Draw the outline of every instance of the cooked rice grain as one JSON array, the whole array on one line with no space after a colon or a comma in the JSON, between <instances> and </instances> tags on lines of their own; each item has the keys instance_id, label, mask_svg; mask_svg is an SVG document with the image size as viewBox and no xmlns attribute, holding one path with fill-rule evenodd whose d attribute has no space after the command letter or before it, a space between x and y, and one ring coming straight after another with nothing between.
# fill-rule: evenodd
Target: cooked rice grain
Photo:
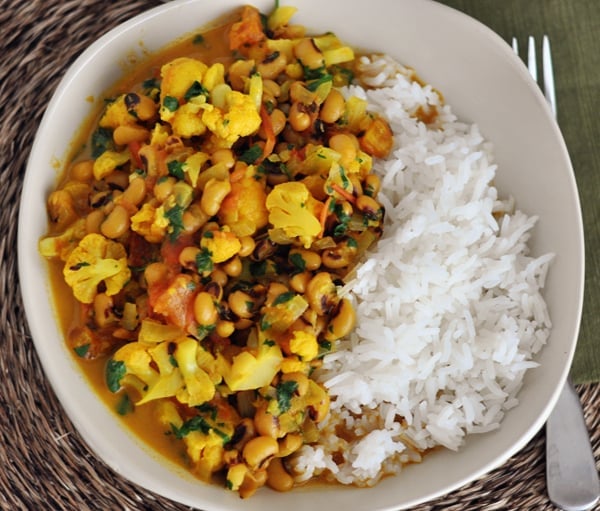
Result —
<instances>
[{"instance_id":1,"label":"cooked rice grain","mask_svg":"<svg viewBox=\"0 0 600 511\"><path fill-rule=\"evenodd\" d=\"M305 446L293 462L299 481L319 474L339 482L372 485L384 474L398 472L404 463L420 460L420 453L437 445L456 450L463 444L466 434L487 432L498 427L506 411L515 406L525 371L537 365L532 359L547 341L551 323L541 292L552 255L530 256L527 243L537 219L514 209L512 200L500 200L493 182L496 170L491 146L475 126L460 122L432 87L413 80L414 73L384 56L362 59L363 82L375 90L352 86L345 93L368 99L371 109L386 115L395 134L395 146L388 160L373 162L383 182L379 199L386 209L385 233L343 291L355 301L358 320L355 332L339 344L337 351L327 356L317 376L326 386L332 398L331 416L323 428L319 446ZM438 109L438 119L429 127L415 117L417 107Z\"/></svg>"}]
</instances>

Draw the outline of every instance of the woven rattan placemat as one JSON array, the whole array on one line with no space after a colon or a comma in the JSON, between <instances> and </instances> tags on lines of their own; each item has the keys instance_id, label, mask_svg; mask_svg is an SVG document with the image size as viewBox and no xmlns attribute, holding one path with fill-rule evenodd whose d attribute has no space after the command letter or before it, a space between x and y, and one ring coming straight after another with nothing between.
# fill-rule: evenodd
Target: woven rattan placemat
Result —
<instances>
[{"instance_id":1,"label":"woven rattan placemat","mask_svg":"<svg viewBox=\"0 0 600 511\"><path fill-rule=\"evenodd\" d=\"M98 37L121 22L161 2L124 0L109 2L97 0L0 0L0 244L0 466L0 508L4 510L85 510L182 510L188 508L148 492L126 481L95 457L68 420L44 375L29 335L19 292L16 243L19 200L26 160L45 107L64 72L77 55ZM437 500L418 507L417 511L444 510L554 509L545 493L543 431L504 465L480 480ZM577 387L582 399L596 454L600 455L600 413L595 405L600 397L600 388L597 384Z\"/></svg>"}]
</instances>

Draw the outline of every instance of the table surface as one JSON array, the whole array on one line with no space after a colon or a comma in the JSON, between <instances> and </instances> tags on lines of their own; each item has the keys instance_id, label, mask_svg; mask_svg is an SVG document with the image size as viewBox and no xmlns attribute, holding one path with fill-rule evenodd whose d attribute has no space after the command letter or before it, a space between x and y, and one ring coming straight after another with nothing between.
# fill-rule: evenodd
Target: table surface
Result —
<instances>
[{"instance_id":1,"label":"table surface","mask_svg":"<svg viewBox=\"0 0 600 511\"><path fill-rule=\"evenodd\" d=\"M94 510L139 509L181 511L188 508L146 491L126 481L95 457L63 412L42 371L26 326L18 283L16 255L16 221L23 175L29 150L45 106L67 67L86 46L111 28L150 7L161 3L156 0L115 0L110 3L98 0L0 0L0 112L0 188L2 192L0 255L0 373L3 377L0 387L0 465L0 509L87 509ZM600 68L600 2L593 0L443 0L446 4L468 13L492 28L508 41L514 34L523 42L528 35L550 34L554 50L560 125L570 152L581 196L586 238L586 292L580 338L572 374L577 383L597 460L600 456L600 415L596 405L600 396L600 356L596 334L600 328L599 305L600 202L598 196L600 173ZM554 509L545 494L544 431L539 432L522 451L483 478L432 502L414 508L418 511L449 510Z\"/></svg>"}]
</instances>

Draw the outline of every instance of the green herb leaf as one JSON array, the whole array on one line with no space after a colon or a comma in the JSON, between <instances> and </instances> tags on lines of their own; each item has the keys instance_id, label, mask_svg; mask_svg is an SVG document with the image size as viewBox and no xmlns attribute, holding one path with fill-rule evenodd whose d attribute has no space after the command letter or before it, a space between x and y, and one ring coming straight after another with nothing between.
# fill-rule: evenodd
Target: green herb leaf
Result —
<instances>
[{"instance_id":1,"label":"green herb leaf","mask_svg":"<svg viewBox=\"0 0 600 511\"><path fill-rule=\"evenodd\" d=\"M274 306L277 305L285 303L291 300L295 295L296 294L292 291L288 291L280 294L274 299L273 304Z\"/></svg>"},{"instance_id":2,"label":"green herb leaf","mask_svg":"<svg viewBox=\"0 0 600 511\"><path fill-rule=\"evenodd\" d=\"M273 340L269 339L265 339L263 342L263 344L270 347L275 346L276 342Z\"/></svg>"},{"instance_id":3,"label":"green herb leaf","mask_svg":"<svg viewBox=\"0 0 600 511\"><path fill-rule=\"evenodd\" d=\"M179 105L177 98L170 96L166 96L163 100L163 106L168 110L171 112L175 112L178 109Z\"/></svg>"},{"instance_id":4,"label":"green herb leaf","mask_svg":"<svg viewBox=\"0 0 600 511\"><path fill-rule=\"evenodd\" d=\"M167 167L169 174L175 177L180 180L184 180L185 176L184 173L184 163L176 160L172 160L167 163Z\"/></svg>"},{"instance_id":5,"label":"green herb leaf","mask_svg":"<svg viewBox=\"0 0 600 511\"><path fill-rule=\"evenodd\" d=\"M125 376L126 372L126 364L122 361L116 361L111 358L108 362L106 366L105 373L105 377L107 384L109 390L114 393L118 391L121 387L120 380Z\"/></svg>"},{"instance_id":6,"label":"green herb leaf","mask_svg":"<svg viewBox=\"0 0 600 511\"><path fill-rule=\"evenodd\" d=\"M196 45L203 44L205 41L205 39L203 35L202 34L199 34L195 35L192 41L193 44Z\"/></svg>"},{"instance_id":7,"label":"green herb leaf","mask_svg":"<svg viewBox=\"0 0 600 511\"><path fill-rule=\"evenodd\" d=\"M195 260L197 271L200 273L209 272L214 269L214 264L212 260L212 255L211 251L206 248L202 248L196 256L196 262Z\"/></svg>"},{"instance_id":8,"label":"green herb leaf","mask_svg":"<svg viewBox=\"0 0 600 511\"><path fill-rule=\"evenodd\" d=\"M284 413L290 409L291 405L291 400L294 393L298 387L298 383L293 380L289 380L280 383L276 388L276 393L278 406L280 413Z\"/></svg>"},{"instance_id":9,"label":"green herb leaf","mask_svg":"<svg viewBox=\"0 0 600 511\"><path fill-rule=\"evenodd\" d=\"M184 100L188 101L193 98L204 95L208 98L209 92L199 81L194 81L193 83L186 92L184 96Z\"/></svg>"},{"instance_id":10,"label":"green herb leaf","mask_svg":"<svg viewBox=\"0 0 600 511\"><path fill-rule=\"evenodd\" d=\"M271 324L266 318L264 314L263 317L262 315L259 322L259 326L262 331L266 331L267 330L271 327Z\"/></svg>"},{"instance_id":11,"label":"green herb leaf","mask_svg":"<svg viewBox=\"0 0 600 511\"><path fill-rule=\"evenodd\" d=\"M91 137L91 154L92 158L96 159L97 158L106 151L114 148L114 144L112 134L112 130L106 128L100 127L94 131Z\"/></svg>"},{"instance_id":12,"label":"green herb leaf","mask_svg":"<svg viewBox=\"0 0 600 511\"><path fill-rule=\"evenodd\" d=\"M123 416L134 411L134 405L127 393L125 393L117 404L116 406L116 410L119 415Z\"/></svg>"},{"instance_id":13,"label":"green herb leaf","mask_svg":"<svg viewBox=\"0 0 600 511\"><path fill-rule=\"evenodd\" d=\"M255 144L241 154L237 159L249 165L254 164L258 158L262 155L262 148L257 144Z\"/></svg>"},{"instance_id":14,"label":"green herb leaf","mask_svg":"<svg viewBox=\"0 0 600 511\"><path fill-rule=\"evenodd\" d=\"M306 86L309 91L314 92L318 89L319 86L325 83L333 80L333 76L327 73L326 73L321 76L320 77L315 79L308 82Z\"/></svg>"},{"instance_id":15,"label":"green herb leaf","mask_svg":"<svg viewBox=\"0 0 600 511\"><path fill-rule=\"evenodd\" d=\"M174 207L164 212L164 217L169 221L170 227L169 232L171 241L174 241L180 234L184 229L183 220L183 216L184 208L176 204Z\"/></svg>"},{"instance_id":16,"label":"green herb leaf","mask_svg":"<svg viewBox=\"0 0 600 511\"><path fill-rule=\"evenodd\" d=\"M304 272L306 269L306 263L305 261L299 253L294 253L289 256L290 263L291 262L300 272Z\"/></svg>"},{"instance_id":17,"label":"green herb leaf","mask_svg":"<svg viewBox=\"0 0 600 511\"><path fill-rule=\"evenodd\" d=\"M90 348L90 344L88 343L74 348L74 351L79 357L84 358L87 354Z\"/></svg>"}]
</instances>

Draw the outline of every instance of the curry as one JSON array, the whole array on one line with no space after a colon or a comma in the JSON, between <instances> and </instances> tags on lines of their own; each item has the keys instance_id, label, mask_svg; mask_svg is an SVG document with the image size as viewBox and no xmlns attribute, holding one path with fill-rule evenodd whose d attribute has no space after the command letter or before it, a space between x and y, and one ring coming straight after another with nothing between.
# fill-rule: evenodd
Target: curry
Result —
<instances>
[{"instance_id":1,"label":"curry","mask_svg":"<svg viewBox=\"0 0 600 511\"><path fill-rule=\"evenodd\" d=\"M303 27L290 23L296 8L279 6L267 16L247 5L223 25L186 39L143 63L112 90L101 113L85 131L86 146L72 158L59 185L48 197L49 229L38 248L50 262L55 300L60 304L66 343L97 390L137 433L170 458L182 460L199 479L222 482L245 498L266 484L282 492L295 486L285 461L304 444L318 442L320 424L328 415L329 395L310 375L325 355L354 328L355 314L351 301L338 293L343 280L382 231L384 210L377 200L380 181L371 171L372 157L385 157L392 147L392 132L384 119L367 111L366 100L342 94L341 87L352 82L356 53L331 33L308 37Z\"/></svg>"}]
</instances>

